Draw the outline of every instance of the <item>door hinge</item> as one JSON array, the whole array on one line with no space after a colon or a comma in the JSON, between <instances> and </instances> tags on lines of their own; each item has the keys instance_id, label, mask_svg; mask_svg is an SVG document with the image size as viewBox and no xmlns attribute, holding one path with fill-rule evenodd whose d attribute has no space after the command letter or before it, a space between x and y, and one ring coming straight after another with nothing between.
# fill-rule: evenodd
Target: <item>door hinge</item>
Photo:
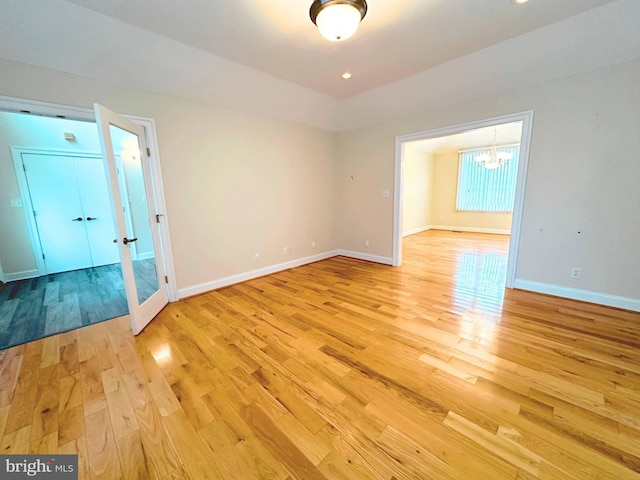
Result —
<instances>
[{"instance_id":1,"label":"door hinge","mask_svg":"<svg viewBox=\"0 0 640 480\"><path fill-rule=\"evenodd\" d=\"M42 256L43 260L45 259L45 255L43 252Z\"/></svg>"},{"instance_id":2,"label":"door hinge","mask_svg":"<svg viewBox=\"0 0 640 480\"><path fill-rule=\"evenodd\" d=\"M165 276L164 279L165 279L165 283L168 284L168 276Z\"/></svg>"},{"instance_id":3,"label":"door hinge","mask_svg":"<svg viewBox=\"0 0 640 480\"><path fill-rule=\"evenodd\" d=\"M146 150L148 156L151 156L151 152L149 147L147 147Z\"/></svg>"},{"instance_id":4,"label":"door hinge","mask_svg":"<svg viewBox=\"0 0 640 480\"><path fill-rule=\"evenodd\" d=\"M37 215L35 210L33 210L33 216L36 217Z\"/></svg>"}]
</instances>

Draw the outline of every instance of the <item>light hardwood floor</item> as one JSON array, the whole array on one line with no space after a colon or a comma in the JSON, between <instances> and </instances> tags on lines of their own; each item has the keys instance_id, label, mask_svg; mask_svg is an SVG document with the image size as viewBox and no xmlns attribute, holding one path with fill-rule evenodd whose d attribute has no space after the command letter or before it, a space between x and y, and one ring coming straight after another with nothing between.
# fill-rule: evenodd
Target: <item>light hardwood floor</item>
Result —
<instances>
[{"instance_id":1,"label":"light hardwood floor","mask_svg":"<svg viewBox=\"0 0 640 480\"><path fill-rule=\"evenodd\" d=\"M132 336L125 317L0 351L0 436L2 453L79 453L81 479L398 479L640 479L640 314L519 291L502 291L507 240L499 236L427 231L405 239L405 265L396 268L339 257L265 277L169 305L136 339Z\"/></svg>"}]
</instances>

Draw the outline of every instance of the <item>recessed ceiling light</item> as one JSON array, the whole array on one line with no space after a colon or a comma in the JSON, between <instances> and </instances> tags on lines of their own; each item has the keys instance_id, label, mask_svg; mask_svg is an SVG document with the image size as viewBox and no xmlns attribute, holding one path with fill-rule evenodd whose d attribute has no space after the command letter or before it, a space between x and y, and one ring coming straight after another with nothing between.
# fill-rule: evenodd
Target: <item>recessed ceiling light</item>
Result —
<instances>
[{"instance_id":1,"label":"recessed ceiling light","mask_svg":"<svg viewBox=\"0 0 640 480\"><path fill-rule=\"evenodd\" d=\"M345 79L350 79L352 76L352 74L348 72L346 72L342 74L342 78Z\"/></svg>"}]
</instances>

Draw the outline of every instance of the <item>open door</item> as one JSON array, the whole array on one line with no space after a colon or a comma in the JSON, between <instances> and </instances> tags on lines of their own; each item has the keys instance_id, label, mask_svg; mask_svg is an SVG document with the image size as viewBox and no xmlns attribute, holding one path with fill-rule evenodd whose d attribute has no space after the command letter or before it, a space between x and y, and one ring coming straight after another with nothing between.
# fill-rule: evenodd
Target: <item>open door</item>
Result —
<instances>
[{"instance_id":1,"label":"open door","mask_svg":"<svg viewBox=\"0 0 640 480\"><path fill-rule=\"evenodd\" d=\"M114 240L118 245L133 334L138 335L168 302L168 298L164 280L164 271L159 234L156 222L156 213L153 188L144 132L142 127L98 104L94 104L97 125L109 183L118 237ZM130 248L136 244L136 260L132 260ZM123 198L122 192L127 192L128 198Z\"/></svg>"}]
</instances>

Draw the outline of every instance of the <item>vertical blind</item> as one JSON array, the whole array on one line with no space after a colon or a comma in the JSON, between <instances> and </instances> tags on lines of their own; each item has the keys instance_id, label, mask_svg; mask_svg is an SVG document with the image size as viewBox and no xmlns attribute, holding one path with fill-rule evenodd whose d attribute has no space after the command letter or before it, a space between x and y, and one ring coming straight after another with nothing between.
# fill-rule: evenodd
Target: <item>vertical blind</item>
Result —
<instances>
[{"instance_id":1,"label":"vertical blind","mask_svg":"<svg viewBox=\"0 0 640 480\"><path fill-rule=\"evenodd\" d=\"M496 152L512 153L511 159L495 169L487 169L477 162L476 157L480 155L490 153L490 149L460 152L459 157L459 168L456 210L461 211L490 212L512 212L514 202L519 150L519 146L499 147Z\"/></svg>"}]
</instances>

